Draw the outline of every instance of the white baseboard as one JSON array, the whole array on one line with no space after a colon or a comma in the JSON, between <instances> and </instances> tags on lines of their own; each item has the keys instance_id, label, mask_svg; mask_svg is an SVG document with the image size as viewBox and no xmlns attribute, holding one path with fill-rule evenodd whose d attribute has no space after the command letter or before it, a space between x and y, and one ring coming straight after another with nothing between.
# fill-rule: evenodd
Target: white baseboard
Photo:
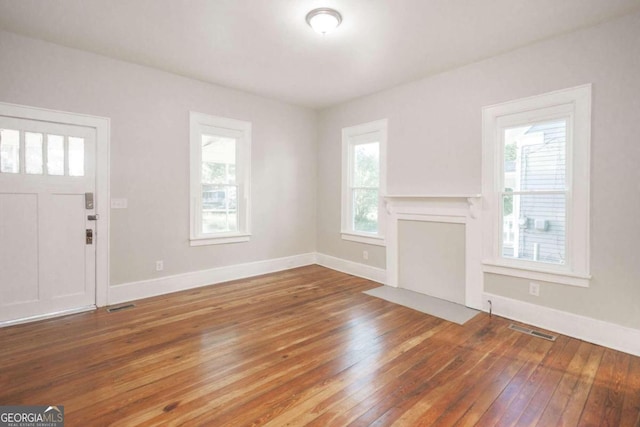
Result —
<instances>
[{"instance_id":1,"label":"white baseboard","mask_svg":"<svg viewBox=\"0 0 640 427\"><path fill-rule=\"evenodd\" d=\"M489 293L483 293L483 310L488 311L488 305L487 300L492 300L492 312L499 316L518 321L610 348L634 355L640 356L640 330L626 327L619 325L571 313L529 303Z\"/></svg>"},{"instance_id":2,"label":"white baseboard","mask_svg":"<svg viewBox=\"0 0 640 427\"><path fill-rule=\"evenodd\" d=\"M382 284L386 284L386 270L338 258L317 252L316 257L316 263L322 266L356 276L368 279Z\"/></svg>"},{"instance_id":3,"label":"white baseboard","mask_svg":"<svg viewBox=\"0 0 640 427\"><path fill-rule=\"evenodd\" d=\"M109 288L109 304L116 304L229 281L315 264L356 276L365 278L382 284L386 284L386 270L338 258L320 253L309 253L288 257L222 267L147 280L116 285ZM497 315L631 354L640 356L640 330L517 300L489 293L483 293L483 310L488 311L487 299L492 301L493 312Z\"/></svg>"},{"instance_id":4,"label":"white baseboard","mask_svg":"<svg viewBox=\"0 0 640 427\"><path fill-rule=\"evenodd\" d=\"M254 276L280 271L303 266L316 264L316 253L308 253L294 256L234 265L164 277L116 285L109 287L108 304L116 304L170 293Z\"/></svg>"},{"instance_id":5,"label":"white baseboard","mask_svg":"<svg viewBox=\"0 0 640 427\"><path fill-rule=\"evenodd\" d=\"M12 320L0 322L0 328L38 321L62 316L66 316L85 312L95 310L97 306L92 305L90 306L82 307L66 310L34 316Z\"/></svg>"}]
</instances>

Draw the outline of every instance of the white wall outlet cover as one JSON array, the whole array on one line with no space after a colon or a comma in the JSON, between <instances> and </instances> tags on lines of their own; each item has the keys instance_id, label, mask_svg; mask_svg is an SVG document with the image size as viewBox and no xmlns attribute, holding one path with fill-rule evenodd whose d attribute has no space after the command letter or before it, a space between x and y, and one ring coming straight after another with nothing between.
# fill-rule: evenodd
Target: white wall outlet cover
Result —
<instances>
[{"instance_id":1,"label":"white wall outlet cover","mask_svg":"<svg viewBox=\"0 0 640 427\"><path fill-rule=\"evenodd\" d=\"M540 285L538 283L530 282L529 285L529 292L530 294L535 296L539 296L540 289Z\"/></svg>"},{"instance_id":2,"label":"white wall outlet cover","mask_svg":"<svg viewBox=\"0 0 640 427\"><path fill-rule=\"evenodd\" d=\"M111 208L114 209L126 209L128 206L128 200L125 198L112 198L111 201Z\"/></svg>"}]
</instances>

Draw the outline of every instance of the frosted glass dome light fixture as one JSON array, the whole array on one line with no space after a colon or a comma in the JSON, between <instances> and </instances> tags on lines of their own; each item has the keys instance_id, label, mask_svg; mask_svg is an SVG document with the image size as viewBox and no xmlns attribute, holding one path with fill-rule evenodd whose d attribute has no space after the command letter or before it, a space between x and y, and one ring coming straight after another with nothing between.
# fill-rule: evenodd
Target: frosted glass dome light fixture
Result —
<instances>
[{"instance_id":1,"label":"frosted glass dome light fixture","mask_svg":"<svg viewBox=\"0 0 640 427\"><path fill-rule=\"evenodd\" d=\"M306 21L313 30L323 35L332 31L338 27L342 21L342 17L338 11L330 8L318 8L309 12L306 16Z\"/></svg>"}]
</instances>

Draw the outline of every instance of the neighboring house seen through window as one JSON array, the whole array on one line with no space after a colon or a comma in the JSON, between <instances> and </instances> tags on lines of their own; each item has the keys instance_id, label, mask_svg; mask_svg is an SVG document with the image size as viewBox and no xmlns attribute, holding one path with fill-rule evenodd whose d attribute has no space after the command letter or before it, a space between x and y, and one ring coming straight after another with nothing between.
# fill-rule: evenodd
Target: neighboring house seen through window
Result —
<instances>
[{"instance_id":1,"label":"neighboring house seen through window","mask_svg":"<svg viewBox=\"0 0 640 427\"><path fill-rule=\"evenodd\" d=\"M483 195L488 205L488 216L485 220L485 271L588 287L589 271L589 171L591 86L575 88L489 107L483 109Z\"/></svg>"}]
</instances>

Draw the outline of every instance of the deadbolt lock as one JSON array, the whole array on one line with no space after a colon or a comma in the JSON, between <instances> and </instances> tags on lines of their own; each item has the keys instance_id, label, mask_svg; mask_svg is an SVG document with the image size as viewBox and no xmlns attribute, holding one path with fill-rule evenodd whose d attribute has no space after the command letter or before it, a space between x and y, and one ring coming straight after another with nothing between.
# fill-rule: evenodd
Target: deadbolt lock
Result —
<instances>
[{"instance_id":1,"label":"deadbolt lock","mask_svg":"<svg viewBox=\"0 0 640 427\"><path fill-rule=\"evenodd\" d=\"M85 194L85 209L90 210L94 209L94 195L92 192L88 192L86 193Z\"/></svg>"}]
</instances>

